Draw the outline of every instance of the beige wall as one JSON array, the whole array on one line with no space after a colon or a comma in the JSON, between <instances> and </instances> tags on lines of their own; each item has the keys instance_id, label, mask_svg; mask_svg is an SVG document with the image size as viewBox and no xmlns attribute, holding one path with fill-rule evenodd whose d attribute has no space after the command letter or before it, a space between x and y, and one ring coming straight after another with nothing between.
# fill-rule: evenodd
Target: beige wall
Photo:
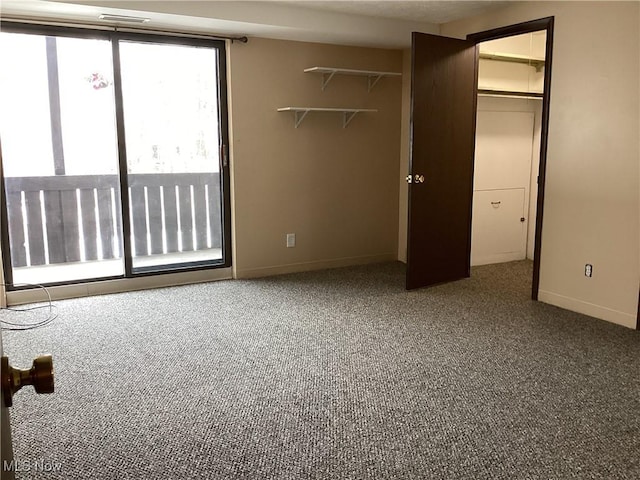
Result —
<instances>
[{"instance_id":1,"label":"beige wall","mask_svg":"<svg viewBox=\"0 0 640 480\"><path fill-rule=\"evenodd\" d=\"M231 166L232 170L234 266L237 278L384 260L395 260L397 256L398 195L401 105L401 78L383 78L368 94L366 77L335 76L325 91L321 91L321 75L302 73L305 68L321 66L400 72L402 68L402 53L398 51L252 38L247 44L231 44L229 57L230 111L232 130ZM276 111L287 106L342 107L379 109L377 113L361 113L343 130L339 113L309 113L298 129L294 128L293 113ZM296 248L286 248L285 235L296 233Z\"/></svg>"},{"instance_id":2,"label":"beige wall","mask_svg":"<svg viewBox=\"0 0 640 480\"><path fill-rule=\"evenodd\" d=\"M639 194L640 134L639 66L640 58L640 5L636 2L515 2L506 8L468 20L441 26L441 35L461 38L471 33L548 16L555 17L547 175L541 261L540 300L635 328L640 274ZM583 276L586 262L594 265L593 278Z\"/></svg>"}]
</instances>

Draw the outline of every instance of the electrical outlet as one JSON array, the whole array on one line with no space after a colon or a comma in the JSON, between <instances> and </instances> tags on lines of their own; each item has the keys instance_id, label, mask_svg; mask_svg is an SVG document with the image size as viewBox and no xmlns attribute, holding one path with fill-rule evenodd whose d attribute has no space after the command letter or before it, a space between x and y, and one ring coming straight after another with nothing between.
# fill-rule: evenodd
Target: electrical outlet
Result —
<instances>
[{"instance_id":1,"label":"electrical outlet","mask_svg":"<svg viewBox=\"0 0 640 480\"><path fill-rule=\"evenodd\" d=\"M588 277L592 277L593 272L593 268L592 264L585 264L585 276Z\"/></svg>"},{"instance_id":2,"label":"electrical outlet","mask_svg":"<svg viewBox=\"0 0 640 480\"><path fill-rule=\"evenodd\" d=\"M296 246L296 238L295 233L290 233L286 235L286 246L287 248L291 248Z\"/></svg>"}]
</instances>

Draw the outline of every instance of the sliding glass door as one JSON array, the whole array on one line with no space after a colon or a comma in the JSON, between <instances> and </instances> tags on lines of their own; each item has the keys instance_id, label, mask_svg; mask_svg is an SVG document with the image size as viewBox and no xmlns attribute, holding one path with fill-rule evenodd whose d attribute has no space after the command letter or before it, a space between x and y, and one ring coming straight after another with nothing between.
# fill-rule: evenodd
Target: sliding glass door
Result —
<instances>
[{"instance_id":1,"label":"sliding glass door","mask_svg":"<svg viewBox=\"0 0 640 480\"><path fill-rule=\"evenodd\" d=\"M54 283L124 274L120 208L120 196L111 44L107 40L36 35L3 32L0 36L0 128L5 194L5 210L3 214L7 220L9 246L11 271L8 276L13 283Z\"/></svg>"},{"instance_id":2,"label":"sliding glass door","mask_svg":"<svg viewBox=\"0 0 640 480\"><path fill-rule=\"evenodd\" d=\"M124 40L119 43L124 119L133 271L142 271L194 263L222 260L221 169L220 107L217 77L217 49L186 45L163 44Z\"/></svg>"},{"instance_id":3,"label":"sliding glass door","mask_svg":"<svg viewBox=\"0 0 640 480\"><path fill-rule=\"evenodd\" d=\"M223 42L3 23L0 35L0 145L2 156L2 241L5 276L7 283L56 284L92 279L126 277L141 273L229 266L228 169L223 155L226 138L226 119L224 47Z\"/></svg>"}]
</instances>

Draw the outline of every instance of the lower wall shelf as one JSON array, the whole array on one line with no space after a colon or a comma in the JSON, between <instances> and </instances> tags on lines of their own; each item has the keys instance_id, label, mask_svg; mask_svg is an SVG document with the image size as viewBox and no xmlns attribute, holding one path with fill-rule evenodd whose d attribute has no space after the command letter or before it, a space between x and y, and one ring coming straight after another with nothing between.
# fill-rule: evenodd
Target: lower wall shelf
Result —
<instances>
[{"instance_id":1,"label":"lower wall shelf","mask_svg":"<svg viewBox=\"0 0 640 480\"><path fill-rule=\"evenodd\" d=\"M377 109L361 109L339 108L302 107L284 107L276 109L280 112L294 112L294 125L296 129L298 127L309 112L335 112L343 114L343 128L346 128L356 114L364 112L377 112Z\"/></svg>"}]
</instances>

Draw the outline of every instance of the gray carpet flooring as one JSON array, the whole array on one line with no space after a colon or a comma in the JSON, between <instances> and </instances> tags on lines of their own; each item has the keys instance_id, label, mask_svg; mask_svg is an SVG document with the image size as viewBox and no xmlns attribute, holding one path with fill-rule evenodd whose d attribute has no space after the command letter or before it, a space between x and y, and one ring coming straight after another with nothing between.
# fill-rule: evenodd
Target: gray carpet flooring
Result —
<instances>
[{"instance_id":1,"label":"gray carpet flooring","mask_svg":"<svg viewBox=\"0 0 640 480\"><path fill-rule=\"evenodd\" d=\"M529 261L475 268L470 279L419 291L404 291L404 265L395 263L313 272L247 281L226 281L57 302L60 318L40 331L4 333L5 352L16 366L29 366L33 355L50 351L55 357L57 393L38 397L30 389L17 393L11 415L16 458L32 470L18 474L18 479L594 479L640 479L640 332L528 300L532 265ZM36 461L44 461L52 472L35 471Z\"/></svg>"}]
</instances>

